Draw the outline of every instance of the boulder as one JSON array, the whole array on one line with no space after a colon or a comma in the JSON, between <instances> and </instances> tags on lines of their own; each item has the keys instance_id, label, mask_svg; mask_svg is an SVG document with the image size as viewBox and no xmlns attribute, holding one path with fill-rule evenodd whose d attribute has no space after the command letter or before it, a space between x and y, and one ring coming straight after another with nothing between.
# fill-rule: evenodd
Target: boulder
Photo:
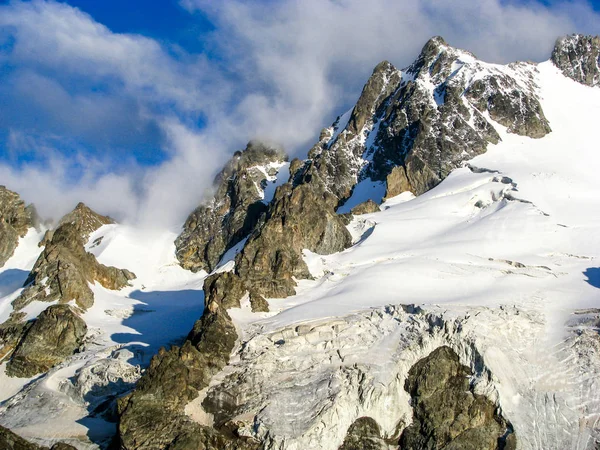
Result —
<instances>
[{"instance_id":1,"label":"boulder","mask_svg":"<svg viewBox=\"0 0 600 450\"><path fill-rule=\"evenodd\" d=\"M70 305L53 305L43 311L24 335L18 345L6 367L6 372L9 376L26 377L31 377L39 373L45 372L71 355L80 347L87 332L87 327L84 320L79 317Z\"/></svg>"},{"instance_id":2,"label":"boulder","mask_svg":"<svg viewBox=\"0 0 600 450\"><path fill-rule=\"evenodd\" d=\"M406 391L411 395L413 408L413 422L403 432L400 439L400 448L407 449L456 450L460 449L487 450L515 449L516 438L511 425L501 416L497 407L486 397L474 393L469 381L470 369L460 363L458 355L446 345L434 350L431 354L417 362L410 370L405 385Z\"/></svg>"}]
</instances>

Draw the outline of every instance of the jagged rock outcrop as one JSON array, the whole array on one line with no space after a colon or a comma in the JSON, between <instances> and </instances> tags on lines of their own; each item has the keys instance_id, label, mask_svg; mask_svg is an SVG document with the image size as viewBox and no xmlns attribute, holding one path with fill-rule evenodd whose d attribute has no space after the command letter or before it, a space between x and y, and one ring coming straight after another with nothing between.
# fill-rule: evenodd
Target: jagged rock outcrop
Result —
<instances>
[{"instance_id":1,"label":"jagged rock outcrop","mask_svg":"<svg viewBox=\"0 0 600 450\"><path fill-rule=\"evenodd\" d=\"M0 449L5 450L48 450L48 448L31 443L4 427L0 426ZM52 446L50 450L77 450L73 446L63 443L57 443Z\"/></svg>"},{"instance_id":2,"label":"jagged rock outcrop","mask_svg":"<svg viewBox=\"0 0 600 450\"><path fill-rule=\"evenodd\" d=\"M388 450L395 444L392 442L387 442L381 435L381 431L379 426L375 420L369 417L361 417L354 422L349 429L343 444L338 450Z\"/></svg>"},{"instance_id":3,"label":"jagged rock outcrop","mask_svg":"<svg viewBox=\"0 0 600 450\"><path fill-rule=\"evenodd\" d=\"M304 182L295 186L289 183L278 188L265 222L248 240L243 250L237 255L235 271L254 292L266 297L286 297L295 293L295 279L305 279L311 277L307 267L302 257L302 251L306 249L319 254L328 254L344 250L351 244L351 237L342 220L335 212L336 197L324 190L318 175L313 176L307 173Z\"/></svg>"},{"instance_id":4,"label":"jagged rock outcrop","mask_svg":"<svg viewBox=\"0 0 600 450\"><path fill-rule=\"evenodd\" d=\"M562 72L565 76L585 85L590 86L600 86L600 36L590 36L575 34L563 37L557 40L551 58L553 62Z\"/></svg>"},{"instance_id":5,"label":"jagged rock outcrop","mask_svg":"<svg viewBox=\"0 0 600 450\"><path fill-rule=\"evenodd\" d=\"M108 289L119 289L127 285L136 276L127 270L104 266L97 261L95 256L85 251L85 245L91 233L103 225L113 223L112 219L97 214L80 202L73 211L62 218L55 230L47 232L44 241L44 247L25 283L25 290L11 303L14 309L7 321L0 326L0 353L4 358L13 351L12 358L7 367L7 373L12 376L27 377L46 371L72 354L79 346L87 330L85 323L77 314L93 305L93 293L88 283L98 282ZM33 301L59 302L44 311L33 324L23 322L25 315L21 310ZM65 304L74 300L78 308L73 308Z\"/></svg>"},{"instance_id":6,"label":"jagged rock outcrop","mask_svg":"<svg viewBox=\"0 0 600 450\"><path fill-rule=\"evenodd\" d=\"M515 63L504 67L483 63L467 52L450 47L441 37L434 37L426 44L415 63L402 71L397 70L388 62L383 62L376 67L359 100L345 124L340 117L332 127L321 134L321 138L308 155L321 174L328 190L335 194L342 203L348 198L356 182L366 178L388 182L388 198L408 189L418 195L432 188L465 161L485 151L488 143L498 143L499 135L485 116L486 112L495 121L508 128L508 132L539 138L551 131L540 104L533 78L536 66L525 63Z\"/></svg>"},{"instance_id":7,"label":"jagged rock outcrop","mask_svg":"<svg viewBox=\"0 0 600 450\"><path fill-rule=\"evenodd\" d=\"M81 202L72 212L63 217L54 231L47 233L45 240L45 247L29 275L22 293L13 303L14 310L20 310L33 300L66 303L74 300L80 308L87 309L93 305L93 294L88 283L98 282L107 289L120 289L126 286L136 276L128 270L105 266L97 262L95 256L85 251L85 245L90 234L104 224L113 223L112 219L95 213Z\"/></svg>"},{"instance_id":8,"label":"jagged rock outcrop","mask_svg":"<svg viewBox=\"0 0 600 450\"><path fill-rule=\"evenodd\" d=\"M175 242L177 257L184 268L194 271L205 270L209 272L214 269L226 251L246 237L255 227L262 215L266 212L269 199L265 199L265 190L269 184L274 182L279 171L286 166L287 156L281 149L270 147L257 141L251 141L244 151L237 152L217 176L214 182L215 193L212 199L192 212L184 224L183 230Z\"/></svg>"},{"instance_id":9,"label":"jagged rock outcrop","mask_svg":"<svg viewBox=\"0 0 600 450\"><path fill-rule=\"evenodd\" d=\"M9 190L4 186L0 186L0 267L4 266L6 262L13 254L17 246L20 237L24 237L30 227L37 226L38 222L37 214L33 205L26 206L24 202L17 193Z\"/></svg>"},{"instance_id":10,"label":"jagged rock outcrop","mask_svg":"<svg viewBox=\"0 0 600 450\"><path fill-rule=\"evenodd\" d=\"M79 317L70 305L53 305L43 311L28 330L24 334L6 367L6 372L9 376L24 377L31 377L39 373L45 372L71 355L80 347L87 332L87 326L84 320Z\"/></svg>"},{"instance_id":11,"label":"jagged rock outcrop","mask_svg":"<svg viewBox=\"0 0 600 450\"><path fill-rule=\"evenodd\" d=\"M362 158L365 151L366 130L373 128L373 120L382 104L386 102L394 92L401 81L402 75L389 61L384 61L375 67L346 123L340 123L341 118L329 129L323 130L318 143L313 146L309 153L310 162L314 172L320 176L328 190L336 196L339 201L349 197L364 165Z\"/></svg>"},{"instance_id":12,"label":"jagged rock outcrop","mask_svg":"<svg viewBox=\"0 0 600 450\"><path fill-rule=\"evenodd\" d=\"M235 275L228 273L218 273L205 280L204 290L206 294L204 315L196 324L181 347L173 347L168 351L163 349L153 358L144 376L138 384L134 392L120 401L119 434L122 448L129 450L136 449L164 449L193 450L197 449L216 450L253 450L259 448L256 441L231 434L225 429L218 430L195 422L185 415L184 408L198 396L200 391L208 386L213 376L225 367L236 342L237 334L235 327L226 309L235 306L239 307L241 298L246 292Z\"/></svg>"},{"instance_id":13,"label":"jagged rock outcrop","mask_svg":"<svg viewBox=\"0 0 600 450\"><path fill-rule=\"evenodd\" d=\"M449 450L468 449L479 450L516 449L516 438L511 426L499 414L495 405L484 396L475 394L469 384L470 369L460 363L458 355L446 345L434 350L431 354L419 361L410 370L404 387L412 398L414 415L412 424L405 429L400 440L400 449L445 449Z\"/></svg>"}]
</instances>

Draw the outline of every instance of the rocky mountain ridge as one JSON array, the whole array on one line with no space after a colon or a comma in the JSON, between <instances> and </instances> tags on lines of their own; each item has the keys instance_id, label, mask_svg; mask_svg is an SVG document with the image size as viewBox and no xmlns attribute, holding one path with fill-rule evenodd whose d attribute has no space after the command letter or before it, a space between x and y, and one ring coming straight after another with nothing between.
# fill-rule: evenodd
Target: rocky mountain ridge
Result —
<instances>
[{"instance_id":1,"label":"rocky mountain ridge","mask_svg":"<svg viewBox=\"0 0 600 450\"><path fill-rule=\"evenodd\" d=\"M351 196L357 183L367 178L387 182L387 198L408 190L420 195L435 186L463 162L484 151L489 143L498 143L500 137L491 121L505 127L507 132L539 139L552 132L540 104L535 78L536 65L525 63L499 66L482 63L468 53L450 47L439 37L429 41L414 64L401 73L386 61L377 66L344 125L339 117L334 126L322 132L320 141L310 151L308 160L291 162L289 182L278 188L263 221L257 224L235 259L234 273L219 273L208 279L205 285L205 313L181 349L176 348L156 357L141 390L135 392L122 409L120 428L124 448L160 448L168 442L182 442L180 438L194 432L208 449L212 428L207 424L198 424L184 416L183 403L193 401L196 395L181 386L170 390L169 396L180 399L175 403L168 401L170 414L162 426L139 420L148 410L161 409L162 382L176 362L186 374L192 365L197 371L207 357L217 368L207 371L209 378L227 364L238 337L227 308L239 306L245 296L283 297L295 294L296 279L312 277L303 259L303 249L319 254L339 252L351 245L350 236L344 226L344 218L334 212ZM224 414L217 427L225 436L235 430L227 448L252 448L244 436L257 435L246 431L227 419L238 414L227 410L232 395L227 393L225 403L204 400L203 407L217 414ZM226 346L216 354L211 344L217 335ZM208 379L192 385L200 392L206 390ZM222 395L239 385L239 380L216 394ZM222 284L218 294L211 287L216 282ZM172 421L178 421L182 428L173 430ZM408 440L426 439L418 434ZM505 432L501 429L491 443ZM494 423L503 423L503 419L496 418ZM188 441L182 448L192 448Z\"/></svg>"},{"instance_id":2,"label":"rocky mountain ridge","mask_svg":"<svg viewBox=\"0 0 600 450\"><path fill-rule=\"evenodd\" d=\"M282 150L251 141L245 150L236 153L217 177L212 196L191 213L174 245L179 264L203 277L204 312L185 339L155 355L134 389L118 400L118 438L120 449L230 449L371 448L481 448L498 449L533 448L533 429L513 424L514 406L498 402L506 375L487 352L508 338L514 359L523 355L515 336L506 337L499 331L513 327L526 334L541 321L533 312L519 307L447 309L433 312L413 305L392 305L277 326L281 300L305 291L307 279L319 286L345 278L353 264L336 274L326 255L351 254L374 233L382 199L408 193L422 196L459 169L481 179L481 189L468 185L470 217L492 215L516 202L534 216L539 208L520 196L517 183L494 168L463 166L471 159L514 135L540 140L552 134L540 91L538 66L526 62L503 66L488 64L436 37L427 42L416 61L401 72L386 61L377 65L354 107L323 132L305 160L288 161ZM113 222L81 204L44 237L42 252L27 280L25 289L13 301L13 316L0 327L6 374L31 377L67 362L93 332L85 313L94 307L94 282L111 291L126 287L136 277L131 271L101 264L89 250L91 234ZM589 87L597 87L599 38L575 35L557 41L551 60L563 75ZM86 366L86 375L107 365L120 367L114 379L103 380L102 393L114 383L119 393L127 391L140 370L120 370L125 361L106 354L101 364ZM488 259L485 264L503 266L502 274L541 278L553 270L545 265L529 266L516 261ZM577 349L577 365L594 356L595 334L583 334L568 344ZM2 210L1 217L22 237L24 203L7 193L9 209L19 211L17 219ZM32 322L23 320L29 304L40 301L50 303ZM598 428L591 419L582 426L582 435L600 439ZM75 376L60 389L77 391L83 368ZM483 338L476 333L486 319L496 327ZM153 311L150 305L131 312L134 321ZM447 264L452 276L473 270L468 264L459 269ZM362 185L383 186L360 199ZM348 288L332 292L341 298L352 295L351 280ZM127 294L150 302L143 288ZM405 301L405 286L398 286L398 302ZM352 205L351 213L340 214L343 205ZM95 398L94 409L104 410Z\"/></svg>"}]
</instances>

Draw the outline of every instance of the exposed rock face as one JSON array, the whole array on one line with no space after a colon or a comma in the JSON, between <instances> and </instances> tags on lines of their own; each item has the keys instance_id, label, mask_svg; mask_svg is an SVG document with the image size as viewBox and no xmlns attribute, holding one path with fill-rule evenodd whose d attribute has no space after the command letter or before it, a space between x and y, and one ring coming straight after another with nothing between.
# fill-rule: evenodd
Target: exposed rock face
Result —
<instances>
[{"instance_id":1,"label":"exposed rock face","mask_svg":"<svg viewBox=\"0 0 600 450\"><path fill-rule=\"evenodd\" d=\"M19 238L25 236L29 228L36 225L37 221L37 215L32 205L27 207L18 194L7 189L3 186L0 186L0 267L4 266L6 262L13 254L16 247L17 247Z\"/></svg>"},{"instance_id":2,"label":"exposed rock face","mask_svg":"<svg viewBox=\"0 0 600 450\"><path fill-rule=\"evenodd\" d=\"M370 199L358 205L351 209L351 213L354 215L357 215L373 213L381 211L379 205Z\"/></svg>"},{"instance_id":3,"label":"exposed rock face","mask_svg":"<svg viewBox=\"0 0 600 450\"><path fill-rule=\"evenodd\" d=\"M0 426L0 449L5 450L48 450L48 448L36 445L27 441L4 427ZM57 443L52 446L50 450L77 450L70 445L62 443Z\"/></svg>"},{"instance_id":4,"label":"exposed rock face","mask_svg":"<svg viewBox=\"0 0 600 450\"><path fill-rule=\"evenodd\" d=\"M401 80L402 74L390 62L384 61L376 66L371 76L365 85L360 97L349 118L347 124L337 122L326 132L322 133L320 141L314 145L309 154L314 171L320 176L328 190L341 200L349 197L364 165L362 157L365 151L365 141L367 130L372 128L379 109L387 101L397 88ZM335 135L339 130L343 130L339 134Z\"/></svg>"},{"instance_id":5,"label":"exposed rock face","mask_svg":"<svg viewBox=\"0 0 600 450\"><path fill-rule=\"evenodd\" d=\"M58 301L64 304L74 299L78 306L84 309L91 307L93 303L93 294L88 284L97 281L108 289L120 289L128 285L129 280L134 279L135 275L127 270L108 267L98 263L94 255L85 251L85 244L90 234L104 224L113 223L110 218L98 215L86 206L81 203L73 211L61 219L57 228L53 232L47 233L45 247L26 281L26 288L23 292L13 303L15 310L19 310L34 300L45 301Z\"/></svg>"},{"instance_id":6,"label":"exposed rock face","mask_svg":"<svg viewBox=\"0 0 600 450\"><path fill-rule=\"evenodd\" d=\"M379 426L374 419L367 417L363 417L356 420L349 429L343 444L338 450L390 450L390 443L386 442L381 436L381 431Z\"/></svg>"},{"instance_id":7,"label":"exposed rock face","mask_svg":"<svg viewBox=\"0 0 600 450\"><path fill-rule=\"evenodd\" d=\"M470 369L461 364L455 352L448 347L442 346L420 361L411 368L405 387L412 397L414 412L413 423L403 431L400 441L400 449L471 449L475 450L516 449L516 439L511 427L499 414L494 404L484 396L474 394L469 384Z\"/></svg>"},{"instance_id":8,"label":"exposed rock face","mask_svg":"<svg viewBox=\"0 0 600 450\"><path fill-rule=\"evenodd\" d=\"M257 441L244 438L194 422L184 414L184 407L198 396L199 391L207 387L212 377L226 366L238 336L234 325L225 308L238 305L245 292L240 280L231 273L220 273L207 278L204 288L206 295L204 315L194 326L183 346L160 351L152 360L148 369L133 393L121 400L119 430L122 449L157 449L170 448L184 450L204 449L208 450L233 449L243 450L258 449Z\"/></svg>"},{"instance_id":9,"label":"exposed rock face","mask_svg":"<svg viewBox=\"0 0 600 450\"><path fill-rule=\"evenodd\" d=\"M80 202L73 211L61 219L56 230L47 232L44 241L45 246L27 280L23 292L13 302L14 311L6 322L0 326L0 355L5 356L14 351L12 358L7 367L7 373L12 376L27 377L46 371L72 354L79 346L87 330L85 323L77 314L81 312L64 304L74 300L79 308L85 309L93 306L93 293L88 284L97 281L108 289L120 289L136 276L127 270L108 267L98 263L94 255L85 251L85 245L89 235L103 225L113 223L111 219L97 214ZM34 300L60 303L45 310L33 324L23 322L24 315L20 310Z\"/></svg>"},{"instance_id":10,"label":"exposed rock face","mask_svg":"<svg viewBox=\"0 0 600 450\"><path fill-rule=\"evenodd\" d=\"M267 209L267 204L269 199L265 199L265 190L269 183L273 183L278 172L286 165L287 157L282 150L269 147L258 142L250 142L244 151L237 152L215 179L215 195L206 205L200 206L190 214L184 225L182 232L176 241L176 254L182 266L193 271L205 270L209 272L213 270L226 251L247 236L254 228Z\"/></svg>"},{"instance_id":11,"label":"exposed rock face","mask_svg":"<svg viewBox=\"0 0 600 450\"><path fill-rule=\"evenodd\" d=\"M389 181L387 198L408 189L417 195L432 188L463 162L485 151L488 143L498 143L499 137L493 125L483 116L487 112L492 119L508 128L508 132L539 138L551 131L541 107L533 79L535 65L518 63L502 67L480 62L470 53L452 48L437 36L427 43L415 63L403 71L396 70L389 62L383 62L376 67L347 123L336 122L322 137L309 154L330 191L336 195L342 203L348 198L356 182L366 178Z\"/></svg>"},{"instance_id":12,"label":"exposed rock face","mask_svg":"<svg viewBox=\"0 0 600 450\"><path fill-rule=\"evenodd\" d=\"M411 191L412 187L408 179L406 172L406 168L403 166L396 166L391 169L390 173L386 176L386 199L396 196L404 192Z\"/></svg>"},{"instance_id":13,"label":"exposed rock face","mask_svg":"<svg viewBox=\"0 0 600 450\"><path fill-rule=\"evenodd\" d=\"M566 76L578 82L588 86L600 86L600 36L589 36L573 34L569 36L563 37L557 40L552 55L552 61L562 72Z\"/></svg>"},{"instance_id":14,"label":"exposed rock face","mask_svg":"<svg viewBox=\"0 0 600 450\"><path fill-rule=\"evenodd\" d=\"M79 317L69 305L53 305L43 311L21 340L6 368L6 372L9 376L30 377L42 372L45 372L71 355L79 348L87 331L87 327L84 321Z\"/></svg>"},{"instance_id":15,"label":"exposed rock face","mask_svg":"<svg viewBox=\"0 0 600 450\"><path fill-rule=\"evenodd\" d=\"M265 222L256 232L251 235L242 251L236 259L236 272L254 292L267 297L286 297L295 293L295 282L293 278L310 278L310 273L302 258L302 250L306 249L319 254L328 254L341 251L351 245L351 237L340 217L335 213L334 208L338 199L330 193L324 191L317 175L298 185L285 184L278 189Z\"/></svg>"}]
</instances>

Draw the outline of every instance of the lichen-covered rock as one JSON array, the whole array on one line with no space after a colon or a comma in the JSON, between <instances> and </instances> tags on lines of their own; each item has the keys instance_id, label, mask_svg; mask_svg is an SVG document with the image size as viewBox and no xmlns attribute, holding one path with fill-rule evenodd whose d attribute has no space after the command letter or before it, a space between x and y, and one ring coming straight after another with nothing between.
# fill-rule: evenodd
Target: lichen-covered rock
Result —
<instances>
[{"instance_id":1,"label":"lichen-covered rock","mask_svg":"<svg viewBox=\"0 0 600 450\"><path fill-rule=\"evenodd\" d=\"M79 317L70 305L53 305L42 312L22 338L7 365L6 372L9 376L28 377L44 372L73 354L80 346L87 331L87 327L84 320Z\"/></svg>"},{"instance_id":2,"label":"lichen-covered rock","mask_svg":"<svg viewBox=\"0 0 600 450\"><path fill-rule=\"evenodd\" d=\"M418 361L410 370L404 388L411 394L413 405L413 423L403 431L400 441L400 448L408 450L427 449L440 449L455 450L464 449L481 450L514 449L516 441L511 425L502 418L494 404L484 396L475 394L469 383L470 369L461 364L457 354L449 347L441 346L424 359Z\"/></svg>"},{"instance_id":3,"label":"lichen-covered rock","mask_svg":"<svg viewBox=\"0 0 600 450\"><path fill-rule=\"evenodd\" d=\"M13 254L18 244L19 238L25 236L29 228L36 225L37 221L37 215L32 205L26 206L24 202L17 193L9 190L4 186L0 186L0 267L4 266L6 262Z\"/></svg>"},{"instance_id":4,"label":"lichen-covered rock","mask_svg":"<svg viewBox=\"0 0 600 450\"><path fill-rule=\"evenodd\" d=\"M553 62L562 72L565 76L585 85L590 86L600 86L600 36L590 36L575 34L563 37L557 40L551 58Z\"/></svg>"},{"instance_id":5,"label":"lichen-covered rock","mask_svg":"<svg viewBox=\"0 0 600 450\"><path fill-rule=\"evenodd\" d=\"M19 310L32 301L58 301L66 304L74 299L80 308L87 309L93 305L93 294L88 283L98 282L107 289L120 289L128 285L129 281L135 278L134 274L128 270L105 266L97 262L95 256L85 251L85 245L90 234L104 224L113 223L111 219L97 214L80 202L74 210L63 218L56 229L47 235L44 249L36 262L25 283L26 287L22 293L13 303L14 310Z\"/></svg>"},{"instance_id":6,"label":"lichen-covered rock","mask_svg":"<svg viewBox=\"0 0 600 450\"><path fill-rule=\"evenodd\" d=\"M226 251L247 236L254 228L267 209L268 201L264 201L265 189L269 183L273 182L278 172L285 164L287 157L281 149L273 148L259 142L251 141L244 151L236 153L217 176L214 183L215 191L214 195L207 203L200 206L190 214L184 225L183 230L176 240L176 254L183 268L194 271L205 270L209 272L214 269Z\"/></svg>"},{"instance_id":7,"label":"lichen-covered rock","mask_svg":"<svg viewBox=\"0 0 600 450\"><path fill-rule=\"evenodd\" d=\"M338 450L389 450L392 443L387 442L381 435L381 431L379 426L375 420L369 417L361 417L354 422L349 429L343 444Z\"/></svg>"},{"instance_id":8,"label":"lichen-covered rock","mask_svg":"<svg viewBox=\"0 0 600 450\"><path fill-rule=\"evenodd\" d=\"M15 348L23 336L32 324L24 321L26 314L22 312L20 313L12 313L4 323L0 324L0 360L4 360Z\"/></svg>"}]
</instances>

